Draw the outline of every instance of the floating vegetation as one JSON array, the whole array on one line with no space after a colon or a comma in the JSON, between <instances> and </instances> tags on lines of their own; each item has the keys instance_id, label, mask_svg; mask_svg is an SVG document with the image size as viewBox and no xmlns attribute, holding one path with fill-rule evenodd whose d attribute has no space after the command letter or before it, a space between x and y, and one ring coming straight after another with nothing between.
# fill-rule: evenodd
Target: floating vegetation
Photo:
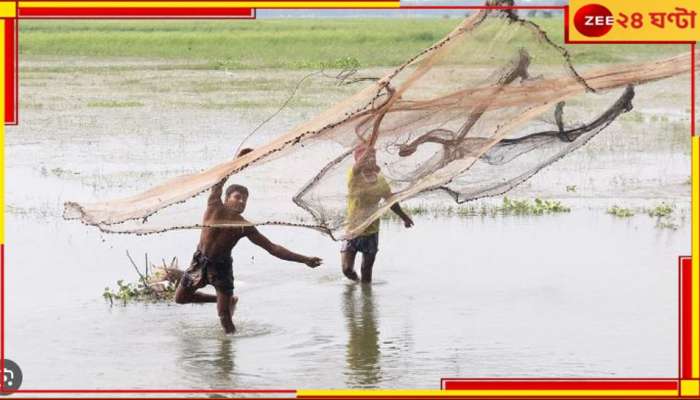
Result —
<instances>
[{"instance_id":1,"label":"floating vegetation","mask_svg":"<svg viewBox=\"0 0 700 400\"><path fill-rule=\"evenodd\" d=\"M616 206L618 205L614 205L608 209L607 213L616 217L622 218L626 218L631 217L635 215L635 213L632 209Z\"/></svg>"},{"instance_id":2,"label":"floating vegetation","mask_svg":"<svg viewBox=\"0 0 700 400\"><path fill-rule=\"evenodd\" d=\"M655 227L662 229L670 229L674 230L678 229L678 225L672 215L675 209L675 206L663 202L653 208L645 210L649 216L657 219Z\"/></svg>"},{"instance_id":3,"label":"floating vegetation","mask_svg":"<svg viewBox=\"0 0 700 400\"><path fill-rule=\"evenodd\" d=\"M61 178L65 178L73 176L80 175L79 172L67 170L59 167L53 168L49 170L45 166L41 166L40 170L40 174L45 177L51 175Z\"/></svg>"},{"instance_id":4,"label":"floating vegetation","mask_svg":"<svg viewBox=\"0 0 700 400\"><path fill-rule=\"evenodd\" d=\"M537 198L533 201L527 200L514 200L504 196L501 205L489 205L485 204L475 205L446 206L429 205L423 204L404 206L402 208L408 215L415 216L450 217L458 217L463 218L468 217L479 216L514 215L540 215L566 212L570 212L570 208L558 201L550 200L544 200ZM387 212L381 218L385 220L400 220L393 212Z\"/></svg>"},{"instance_id":5,"label":"floating vegetation","mask_svg":"<svg viewBox=\"0 0 700 400\"><path fill-rule=\"evenodd\" d=\"M559 201L549 200L544 200L536 198L533 204L527 200L512 200L505 196L500 211L505 214L526 215L539 215L555 213L570 212L570 208L563 205Z\"/></svg>"},{"instance_id":6,"label":"floating vegetation","mask_svg":"<svg viewBox=\"0 0 700 400\"><path fill-rule=\"evenodd\" d=\"M670 217L673 212L675 207L664 202L661 203L653 208L645 210L650 217L655 217L659 218Z\"/></svg>"},{"instance_id":7,"label":"floating vegetation","mask_svg":"<svg viewBox=\"0 0 700 400\"><path fill-rule=\"evenodd\" d=\"M102 297L113 306L115 301L120 301L124 304L130 301L150 302L169 301L174 297L175 290L183 272L177 266L177 258L174 258L168 266L163 259L162 267L151 264L149 269L148 255L145 256L145 273L141 272L127 251L127 256L139 276L138 281L131 283L125 283L124 280L118 280L116 289L105 288Z\"/></svg>"},{"instance_id":8,"label":"floating vegetation","mask_svg":"<svg viewBox=\"0 0 700 400\"><path fill-rule=\"evenodd\" d=\"M619 218L628 218L633 216L638 212L646 213L649 217L656 218L656 222L655 227L661 229L669 229L676 230L680 227L674 214L675 209L675 205L663 202L651 208L643 208L635 210L630 208L621 207L617 205L614 205L607 209L607 213ZM681 222L685 219L681 214Z\"/></svg>"}]
</instances>

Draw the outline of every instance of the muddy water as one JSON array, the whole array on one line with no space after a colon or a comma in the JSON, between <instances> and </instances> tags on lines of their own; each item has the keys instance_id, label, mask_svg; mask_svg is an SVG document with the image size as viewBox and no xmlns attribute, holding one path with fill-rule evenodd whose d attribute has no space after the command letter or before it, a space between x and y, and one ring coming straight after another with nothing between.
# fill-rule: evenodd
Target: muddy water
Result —
<instances>
[{"instance_id":1,"label":"muddy water","mask_svg":"<svg viewBox=\"0 0 700 400\"><path fill-rule=\"evenodd\" d=\"M338 244L316 233L285 228L262 228L270 238L292 249L323 257L326 264L317 270L278 261L245 241L234 252L237 294L242 298L235 321L240 332L229 338L220 332L214 307L165 304L110 306L100 298L104 286L114 286L117 279L137 279L124 253L128 249L140 264L145 252L153 261L176 256L185 265L196 244L197 232L190 231L143 237L104 234L60 218L62 201L105 197L133 192L174 175L203 168L213 161L228 158L231 148L266 115L267 109L227 109L172 105L179 99L194 104L212 94L179 92L166 80L146 82L172 91L160 96L145 86L121 87L115 82L143 77L143 71L126 72L117 77L110 75L50 73L22 82L21 126L7 129L6 297L6 354L24 369L24 388L171 388L438 387L442 376L672 377L677 375L677 257L690 252L688 144L681 131L687 124L685 93L655 101L662 85L638 89L639 115L618 121L578 153L555 164L512 194L518 198L558 198L573 209L567 214L531 217L497 216L458 218L416 217L416 226L410 231L388 221L383 224L374 284L367 288L346 282L340 274ZM656 227L656 220L642 213L624 221L604 213L608 206L651 207L664 201L675 205L673 229ZM86 106L88 99L114 99L128 93L141 98L144 107L100 108ZM271 122L271 133L313 114L315 108L304 105ZM179 71L179 83L211 80L213 71ZM686 78L666 82L672 88L685 88Z\"/></svg>"}]
</instances>

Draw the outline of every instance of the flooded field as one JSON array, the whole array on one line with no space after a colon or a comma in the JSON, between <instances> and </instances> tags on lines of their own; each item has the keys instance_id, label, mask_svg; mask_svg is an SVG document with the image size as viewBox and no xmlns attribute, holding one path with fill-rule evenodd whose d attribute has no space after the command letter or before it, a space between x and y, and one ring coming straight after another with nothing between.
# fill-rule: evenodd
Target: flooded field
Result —
<instances>
[{"instance_id":1,"label":"flooded field","mask_svg":"<svg viewBox=\"0 0 700 400\"><path fill-rule=\"evenodd\" d=\"M147 59L111 60L36 57L21 61L20 125L6 130L6 354L24 369L24 389L164 388L185 389L376 387L438 388L442 377L677 377L677 257L690 253L690 213L689 76L683 76L637 88L635 107L579 151L558 162L509 194L513 199L557 199L572 210L555 215L519 216L485 213L461 216L427 212L415 216L416 226L409 231L390 220L383 221L374 285L362 286L347 282L340 273L339 244L313 231L266 227L260 230L288 248L322 257L326 263L316 270L277 260L245 241L233 251L236 290L241 299L235 321L240 331L230 338L221 333L214 305L136 304L109 306L100 295L120 279L137 280L124 252L154 260L177 258L185 266L197 245L198 231L185 231L149 236L112 235L60 218L64 201L109 198L138 192L169 177L200 170L229 157L242 138L279 107L306 71L199 70ZM331 77L313 77L297 98L252 139L251 145L261 144L358 88L335 85ZM646 211L665 203L673 209L669 218L650 217ZM634 217L620 218L606 212L614 205L635 211ZM498 198L475 203L475 211L502 204ZM409 207L419 208L423 203L432 199L412 201ZM359 72L373 76L385 70L375 69Z\"/></svg>"}]
</instances>

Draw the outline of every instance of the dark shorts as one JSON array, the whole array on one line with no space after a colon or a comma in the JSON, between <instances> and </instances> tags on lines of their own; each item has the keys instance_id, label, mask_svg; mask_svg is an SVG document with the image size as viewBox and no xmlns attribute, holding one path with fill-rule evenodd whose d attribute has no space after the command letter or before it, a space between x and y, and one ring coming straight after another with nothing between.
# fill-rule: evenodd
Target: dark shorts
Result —
<instances>
[{"instance_id":1,"label":"dark shorts","mask_svg":"<svg viewBox=\"0 0 700 400\"><path fill-rule=\"evenodd\" d=\"M378 251L378 232L369 235L365 235L356 237L350 240L343 241L341 247L341 252L345 252L350 251L360 252L364 254L376 254Z\"/></svg>"},{"instance_id":2,"label":"dark shorts","mask_svg":"<svg viewBox=\"0 0 700 400\"><path fill-rule=\"evenodd\" d=\"M204 255L201 251L197 250L194 254L190 266L184 273L180 283L181 287L197 289L202 288L208 284L213 285L216 289L228 294L232 294L234 287L234 280L232 268L232 257L221 259L211 259Z\"/></svg>"}]
</instances>

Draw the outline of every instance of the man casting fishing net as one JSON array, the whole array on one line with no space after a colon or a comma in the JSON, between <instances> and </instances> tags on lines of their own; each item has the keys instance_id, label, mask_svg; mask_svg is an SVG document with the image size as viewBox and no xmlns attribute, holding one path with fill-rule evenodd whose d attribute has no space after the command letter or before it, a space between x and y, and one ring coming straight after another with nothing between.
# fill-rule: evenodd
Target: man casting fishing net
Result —
<instances>
[{"instance_id":1,"label":"man casting fishing net","mask_svg":"<svg viewBox=\"0 0 700 400\"><path fill-rule=\"evenodd\" d=\"M373 261L376 245L371 238L379 217L391 210L397 211L399 202L421 196L445 194L459 203L506 193L544 168L584 145L633 106L634 86L691 72L691 54L630 64L610 66L579 73L571 63L567 50L553 43L535 23L522 19L511 9L490 9L476 12L457 25L449 34L357 93L253 151L200 172L181 176L133 196L91 203L66 202L64 217L98 227L103 232L149 234L181 229L230 229L241 233L228 237L231 248L240 237L254 235L254 225L281 225L311 228L344 242L343 271L354 279L352 262L357 251ZM243 218L237 213L221 213L217 219L201 219L201 210L209 208L207 193L232 174L254 194L256 207ZM376 160L381 179L362 169L373 189L372 200L357 197L356 150L362 148ZM409 217L397 212L407 226L413 225Z\"/></svg>"},{"instance_id":2,"label":"man casting fishing net","mask_svg":"<svg viewBox=\"0 0 700 400\"><path fill-rule=\"evenodd\" d=\"M365 220L363 213L376 208L379 202L391 196L391 189L381 173L376 161L374 149L364 146L360 146L354 150L355 163L348 173L348 192L347 219L350 226ZM362 253L361 276L360 280L364 283L371 282L374 263L378 248L380 220L376 218L359 236L344 241L341 248L341 262L343 274L349 279L357 282L358 278L354 268L355 258L358 252ZM403 221L405 228L413 227L413 221L402 209L397 202L390 209Z\"/></svg>"},{"instance_id":3,"label":"man casting fishing net","mask_svg":"<svg viewBox=\"0 0 700 400\"><path fill-rule=\"evenodd\" d=\"M253 226L244 226L232 228L218 228L206 226L214 223L218 220L246 222L242 214L245 210L249 196L248 189L242 185L232 184L226 190L223 203L222 194L225 179L212 187L204 214L200 240L190 266L183 275L176 290L175 300L178 304L195 303L217 303L217 311L222 327L226 333L234 333L235 329L232 319L238 299L233 293L234 289L233 262L231 252L241 238L246 238L272 255L283 260L303 263L312 268L319 266L322 260L317 257L309 257L294 253L279 245L273 243L263 235ZM209 284L216 288L216 295L205 294L197 290ZM242 149L239 156L249 153L251 149Z\"/></svg>"}]
</instances>

